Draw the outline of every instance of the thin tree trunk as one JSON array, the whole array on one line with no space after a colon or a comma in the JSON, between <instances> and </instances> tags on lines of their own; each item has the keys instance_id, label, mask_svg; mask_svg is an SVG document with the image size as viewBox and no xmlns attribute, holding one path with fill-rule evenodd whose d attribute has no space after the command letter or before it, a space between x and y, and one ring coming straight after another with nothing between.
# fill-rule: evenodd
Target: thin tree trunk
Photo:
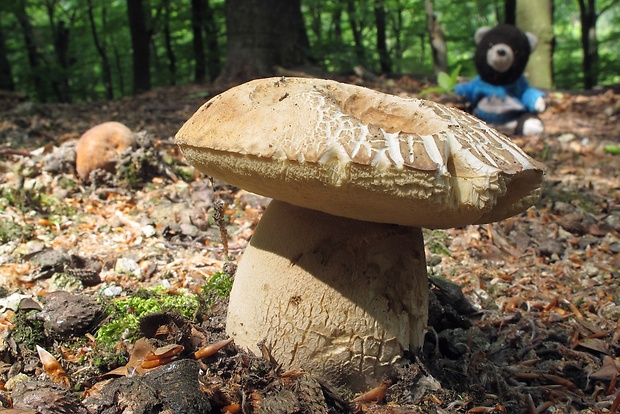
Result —
<instances>
[{"instance_id":1,"label":"thin tree trunk","mask_svg":"<svg viewBox=\"0 0 620 414\"><path fill-rule=\"evenodd\" d=\"M123 96L126 94L125 77L123 72L122 61L118 48L113 43L112 48L114 57L114 61L116 70L119 75L118 76L119 87L120 95Z\"/></svg>"},{"instance_id":2,"label":"thin tree trunk","mask_svg":"<svg viewBox=\"0 0 620 414\"><path fill-rule=\"evenodd\" d=\"M170 76L169 83L171 85L176 85L176 58L172 44L172 40L170 28L170 0L164 0L164 37L166 53L168 60L168 68Z\"/></svg>"},{"instance_id":3,"label":"thin tree trunk","mask_svg":"<svg viewBox=\"0 0 620 414\"><path fill-rule=\"evenodd\" d=\"M364 63L365 59L364 44L363 46L361 28L359 23L355 4L354 0L347 0L347 12L351 29L353 35L355 47L355 53L359 63Z\"/></svg>"},{"instance_id":4,"label":"thin tree trunk","mask_svg":"<svg viewBox=\"0 0 620 414\"><path fill-rule=\"evenodd\" d=\"M505 0L504 5L504 22L505 24L516 25L516 0Z\"/></svg>"},{"instance_id":5,"label":"thin tree trunk","mask_svg":"<svg viewBox=\"0 0 620 414\"><path fill-rule=\"evenodd\" d=\"M197 83L203 83L206 78L206 58L204 50L202 32L203 17L202 4L202 0L191 0L191 19L193 39L192 44L193 44L194 60L194 81Z\"/></svg>"},{"instance_id":6,"label":"thin tree trunk","mask_svg":"<svg viewBox=\"0 0 620 414\"><path fill-rule=\"evenodd\" d=\"M210 81L215 80L219 75L221 71L221 54L218 42L218 30L213 9L211 7L208 0L204 0L204 19L203 26L205 31L207 46L207 67Z\"/></svg>"},{"instance_id":7,"label":"thin tree trunk","mask_svg":"<svg viewBox=\"0 0 620 414\"><path fill-rule=\"evenodd\" d=\"M320 43L322 38L322 20L321 16L322 6L318 3L312 2L308 7L311 17L311 21L310 28L316 39L317 43Z\"/></svg>"},{"instance_id":8,"label":"thin tree trunk","mask_svg":"<svg viewBox=\"0 0 620 414\"><path fill-rule=\"evenodd\" d=\"M402 39L403 17L403 7L399 0L397 6L388 16L392 17L391 18L391 23L393 36L395 40L394 45L392 49L392 53L394 57L396 62L400 62L402 58L403 52ZM401 72L402 68L401 69L400 63L397 63L395 68L396 72Z\"/></svg>"},{"instance_id":9,"label":"thin tree trunk","mask_svg":"<svg viewBox=\"0 0 620 414\"><path fill-rule=\"evenodd\" d=\"M535 87L549 89L553 87L553 54L554 44L553 21L553 0L517 0L516 17L517 25L522 31L530 32L537 36L538 40L538 45L531 55L525 73L530 83Z\"/></svg>"},{"instance_id":10,"label":"thin tree trunk","mask_svg":"<svg viewBox=\"0 0 620 414\"><path fill-rule=\"evenodd\" d=\"M99 39L95 22L94 17L92 0L88 0L88 13L94 44L101 59L102 71L102 78L106 93L106 99L111 100L114 96L110 63L104 46Z\"/></svg>"},{"instance_id":11,"label":"thin tree trunk","mask_svg":"<svg viewBox=\"0 0 620 414\"><path fill-rule=\"evenodd\" d=\"M55 11L56 1L46 0L45 4L47 9L53 40L54 50L56 57L56 61L60 70L53 71L52 82L54 89L60 102L71 102L71 95L69 83L69 79L70 63L68 54L69 52L70 30L62 19L57 25L55 17Z\"/></svg>"},{"instance_id":12,"label":"thin tree trunk","mask_svg":"<svg viewBox=\"0 0 620 414\"><path fill-rule=\"evenodd\" d=\"M342 44L342 10L341 3L338 2L335 6L332 15L332 23L331 27L333 32L330 37L332 37L334 41L338 44Z\"/></svg>"},{"instance_id":13,"label":"thin tree trunk","mask_svg":"<svg viewBox=\"0 0 620 414\"><path fill-rule=\"evenodd\" d=\"M127 7L133 55L133 70L134 94L150 90L151 86L150 63L150 42L151 34L146 25L146 18L142 0L127 0Z\"/></svg>"},{"instance_id":14,"label":"thin tree trunk","mask_svg":"<svg viewBox=\"0 0 620 414\"><path fill-rule=\"evenodd\" d=\"M15 9L15 15L21 27L31 72L31 76L35 90L36 95L39 101L46 102L48 97L45 83L41 74L40 56L35 41L34 33L26 12L26 0L18 0L17 6Z\"/></svg>"},{"instance_id":15,"label":"thin tree trunk","mask_svg":"<svg viewBox=\"0 0 620 414\"><path fill-rule=\"evenodd\" d=\"M578 0L581 17L581 40L583 52L583 57L582 64L584 84L585 89L591 89L598 84L598 68L599 64L598 45L596 30L597 15L594 0L587 0L587 5L584 0Z\"/></svg>"},{"instance_id":16,"label":"thin tree trunk","mask_svg":"<svg viewBox=\"0 0 620 414\"><path fill-rule=\"evenodd\" d=\"M11 91L15 91L15 85L13 80L12 67L10 62L8 58L8 51L6 45L6 41L3 30L0 24L0 90Z\"/></svg>"},{"instance_id":17,"label":"thin tree trunk","mask_svg":"<svg viewBox=\"0 0 620 414\"><path fill-rule=\"evenodd\" d=\"M384 73L390 73L392 72L390 57L387 49L386 34L386 13L384 7L384 0L375 0L374 10L377 35L377 50L379 55L381 71Z\"/></svg>"},{"instance_id":18,"label":"thin tree trunk","mask_svg":"<svg viewBox=\"0 0 620 414\"><path fill-rule=\"evenodd\" d=\"M447 48L445 40L445 35L439 23L438 19L434 13L432 1L425 0L425 9L427 20L427 31L428 31L433 60L434 70L437 75L440 72L447 72Z\"/></svg>"}]
</instances>

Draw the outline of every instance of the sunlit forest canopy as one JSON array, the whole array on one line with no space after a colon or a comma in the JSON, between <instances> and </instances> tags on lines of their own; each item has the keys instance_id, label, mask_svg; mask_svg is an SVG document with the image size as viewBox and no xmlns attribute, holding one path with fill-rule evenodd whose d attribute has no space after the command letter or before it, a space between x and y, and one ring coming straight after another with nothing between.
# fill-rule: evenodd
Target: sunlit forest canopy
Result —
<instances>
[{"instance_id":1,"label":"sunlit forest canopy","mask_svg":"<svg viewBox=\"0 0 620 414\"><path fill-rule=\"evenodd\" d=\"M40 101L87 101L116 98L157 87L189 83L215 81L229 59L227 45L230 27L240 31L240 24L231 25L232 16L242 23L245 18L239 1L210 0L14 0L0 2L0 90L18 91ZM475 77L473 35L480 26L502 23L510 19L507 6L519 2L488 0L455 2L446 0L300 0L302 20L297 26L307 39L306 63L327 72L348 72L358 65L377 74L421 76L432 80L437 70L430 44L429 15L433 16L445 42L447 71L461 66L461 76ZM548 1L541 2L552 5L552 60L553 87L560 89L586 89L620 82L620 1L613 0Z\"/></svg>"}]
</instances>

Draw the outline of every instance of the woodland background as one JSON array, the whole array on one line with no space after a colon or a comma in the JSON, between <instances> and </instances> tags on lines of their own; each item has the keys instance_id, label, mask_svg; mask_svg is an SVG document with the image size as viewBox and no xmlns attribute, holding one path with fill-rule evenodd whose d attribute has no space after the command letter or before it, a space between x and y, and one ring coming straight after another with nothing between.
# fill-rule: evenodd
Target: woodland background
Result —
<instances>
[{"instance_id":1,"label":"woodland background","mask_svg":"<svg viewBox=\"0 0 620 414\"><path fill-rule=\"evenodd\" d=\"M472 0L0 0L0 409L98 414L113 412L153 413L153 407L176 406L176 412L278 412L399 414L408 413L616 413L620 412L620 32L620 0ZM382 402L360 400L350 390L331 387L300 371L281 372L271 358L254 357L232 343L197 362L196 352L225 340L226 307L234 269L269 201L198 173L184 161L171 136L209 98L248 78L275 75L321 76L404 97L415 97L435 86L435 75L442 71L473 77L474 33L479 26L511 21L541 39L528 71L530 82L547 90L544 135L512 138L524 151L547 166L540 202L523 214L498 223L445 230L425 230L426 255L430 280L429 329L424 346L398 365L394 384L383 390ZM113 174L100 171L100 182L84 182L75 173L75 143L84 131L110 119L124 123L140 137L140 147L122 153ZM146 357L144 343L155 339L166 349L183 352L173 361L164 353L151 373L135 376ZM448 93L426 95L449 106L464 106Z\"/></svg>"},{"instance_id":2,"label":"woodland background","mask_svg":"<svg viewBox=\"0 0 620 414\"><path fill-rule=\"evenodd\" d=\"M316 76L329 72L350 72L356 66L372 73L391 75L405 74L427 76L461 67L460 73L465 76L476 75L472 60L474 48L473 36L477 27L505 22L513 23L540 36L539 54L533 57L528 73L531 82L539 88L586 89L620 83L620 2L616 0L577 0L573 1L531 0L426 1L420 0L99 0L10 0L0 2L0 91L12 91L42 102L74 102L113 99L163 86L192 83L236 81L278 73L278 67L310 71Z\"/></svg>"}]
</instances>

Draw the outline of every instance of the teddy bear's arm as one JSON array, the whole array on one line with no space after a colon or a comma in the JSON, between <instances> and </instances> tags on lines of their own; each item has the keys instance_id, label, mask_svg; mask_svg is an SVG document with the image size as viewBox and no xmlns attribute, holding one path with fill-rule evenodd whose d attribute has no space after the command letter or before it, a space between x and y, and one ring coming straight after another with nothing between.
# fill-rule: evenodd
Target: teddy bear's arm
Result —
<instances>
[{"instance_id":1,"label":"teddy bear's arm","mask_svg":"<svg viewBox=\"0 0 620 414\"><path fill-rule=\"evenodd\" d=\"M520 101L528 111L534 113L538 113L542 112L546 109L546 105L544 101L545 93L538 89L531 87L523 76L519 79Z\"/></svg>"},{"instance_id":2,"label":"teddy bear's arm","mask_svg":"<svg viewBox=\"0 0 620 414\"><path fill-rule=\"evenodd\" d=\"M456 94L464 96L467 101L476 104L481 98L496 96L503 99L506 95L506 92L504 88L500 86L495 86L483 81L479 76L470 81L471 82L456 85L454 90Z\"/></svg>"}]
</instances>

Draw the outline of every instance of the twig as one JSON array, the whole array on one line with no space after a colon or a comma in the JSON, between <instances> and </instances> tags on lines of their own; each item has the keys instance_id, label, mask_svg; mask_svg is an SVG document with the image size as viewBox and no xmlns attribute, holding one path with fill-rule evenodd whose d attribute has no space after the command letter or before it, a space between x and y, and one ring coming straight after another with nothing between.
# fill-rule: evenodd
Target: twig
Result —
<instances>
[{"instance_id":1,"label":"twig","mask_svg":"<svg viewBox=\"0 0 620 414\"><path fill-rule=\"evenodd\" d=\"M28 157L33 157L34 155L29 152L23 150L19 150L7 148L0 148L0 155L16 155Z\"/></svg>"}]
</instances>

